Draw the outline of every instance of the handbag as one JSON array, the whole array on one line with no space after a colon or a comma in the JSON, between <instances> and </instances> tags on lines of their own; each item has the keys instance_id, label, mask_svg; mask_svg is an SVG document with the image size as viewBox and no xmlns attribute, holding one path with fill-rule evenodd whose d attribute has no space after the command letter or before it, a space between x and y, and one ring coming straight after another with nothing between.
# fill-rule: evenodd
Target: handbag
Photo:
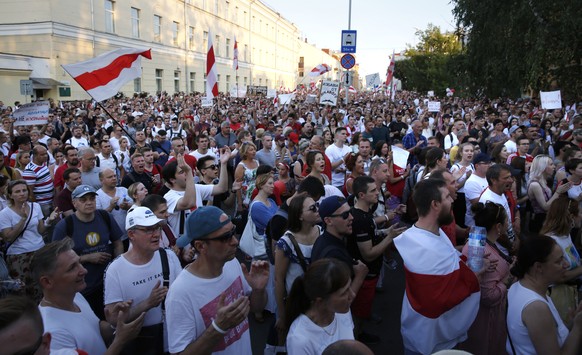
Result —
<instances>
[{"instance_id":1,"label":"handbag","mask_svg":"<svg viewBox=\"0 0 582 355\"><path fill-rule=\"evenodd\" d=\"M2 250L3 256L7 255L8 249L23 235L27 228L31 220L33 212L34 205L30 202L30 210L26 223L23 228L19 235L14 238L12 242L8 242L4 244L4 250Z\"/></svg>"},{"instance_id":2,"label":"handbag","mask_svg":"<svg viewBox=\"0 0 582 355\"><path fill-rule=\"evenodd\" d=\"M257 233L256 227L252 219L252 207L255 202L252 202L249 207L249 212L247 222L244 229L239 242L239 247L241 251L248 255L252 257L262 256L266 254L265 238Z\"/></svg>"}]
</instances>

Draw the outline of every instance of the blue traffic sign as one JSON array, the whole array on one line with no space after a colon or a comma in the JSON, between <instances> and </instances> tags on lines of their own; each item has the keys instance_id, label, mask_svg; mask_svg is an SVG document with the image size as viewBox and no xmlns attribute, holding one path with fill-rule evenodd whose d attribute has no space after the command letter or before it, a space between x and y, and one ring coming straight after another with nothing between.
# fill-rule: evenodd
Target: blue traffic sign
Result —
<instances>
[{"instance_id":1,"label":"blue traffic sign","mask_svg":"<svg viewBox=\"0 0 582 355\"><path fill-rule=\"evenodd\" d=\"M356 63L355 57L351 54L346 54L341 57L340 62L341 66L345 69L348 70L354 67Z\"/></svg>"},{"instance_id":2,"label":"blue traffic sign","mask_svg":"<svg viewBox=\"0 0 582 355\"><path fill-rule=\"evenodd\" d=\"M357 31L355 30L342 30L341 51L343 53L356 53L356 47Z\"/></svg>"}]
</instances>

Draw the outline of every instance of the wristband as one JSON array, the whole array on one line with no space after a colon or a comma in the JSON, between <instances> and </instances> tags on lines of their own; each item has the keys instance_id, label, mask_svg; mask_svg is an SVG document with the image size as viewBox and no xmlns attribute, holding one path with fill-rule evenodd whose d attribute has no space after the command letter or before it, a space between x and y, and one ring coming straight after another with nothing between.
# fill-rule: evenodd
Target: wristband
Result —
<instances>
[{"instance_id":1,"label":"wristband","mask_svg":"<svg viewBox=\"0 0 582 355\"><path fill-rule=\"evenodd\" d=\"M222 329L216 324L215 320L213 320L212 323L211 323L214 329L221 334L227 334L227 331L226 331Z\"/></svg>"}]
</instances>

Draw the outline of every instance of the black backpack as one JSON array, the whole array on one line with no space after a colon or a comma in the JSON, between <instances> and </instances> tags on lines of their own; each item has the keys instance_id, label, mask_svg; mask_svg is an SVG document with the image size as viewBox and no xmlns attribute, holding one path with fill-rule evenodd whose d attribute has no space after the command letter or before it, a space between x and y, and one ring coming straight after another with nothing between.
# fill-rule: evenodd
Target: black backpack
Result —
<instances>
[{"instance_id":1,"label":"black backpack","mask_svg":"<svg viewBox=\"0 0 582 355\"><path fill-rule=\"evenodd\" d=\"M66 229L66 236L72 238L74 225L73 219L73 215L68 215L70 216L65 217ZM109 230L111 230L111 217L110 215L107 211L99 209L96 212L100 214L101 216L105 221Z\"/></svg>"}]
</instances>

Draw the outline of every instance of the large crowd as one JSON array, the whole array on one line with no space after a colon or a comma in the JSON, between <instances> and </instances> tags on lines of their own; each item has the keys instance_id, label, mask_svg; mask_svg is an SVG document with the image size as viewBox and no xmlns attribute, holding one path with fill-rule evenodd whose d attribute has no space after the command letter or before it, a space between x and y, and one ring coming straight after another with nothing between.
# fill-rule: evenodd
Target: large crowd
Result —
<instances>
[{"instance_id":1,"label":"large crowd","mask_svg":"<svg viewBox=\"0 0 582 355\"><path fill-rule=\"evenodd\" d=\"M576 354L582 346L582 315L577 303L582 277L580 226L582 195L582 103L546 111L536 99L467 99L455 97L429 98L413 92L397 92L394 102L381 92L360 92L337 106L319 106L302 90L287 105L262 96L239 98L219 95L213 107L202 107L200 94L118 96L100 104L90 101L52 102L47 124L32 126L17 125L11 115L19 106L0 103L0 231L3 253L0 263L0 341L9 353L60 354L85 352L89 354L252 354L248 316L261 323L275 315L265 353L314 354L372 354L367 346L379 342L381 335L364 331L363 324L383 320L372 308L377 292L385 287L384 273L402 261L407 286L402 300L401 331L406 354L426 354L457 348L475 354ZM484 267L473 271L467 264L469 235L475 226L486 229ZM439 112L429 112L428 101L440 100Z\"/></svg>"}]
</instances>

